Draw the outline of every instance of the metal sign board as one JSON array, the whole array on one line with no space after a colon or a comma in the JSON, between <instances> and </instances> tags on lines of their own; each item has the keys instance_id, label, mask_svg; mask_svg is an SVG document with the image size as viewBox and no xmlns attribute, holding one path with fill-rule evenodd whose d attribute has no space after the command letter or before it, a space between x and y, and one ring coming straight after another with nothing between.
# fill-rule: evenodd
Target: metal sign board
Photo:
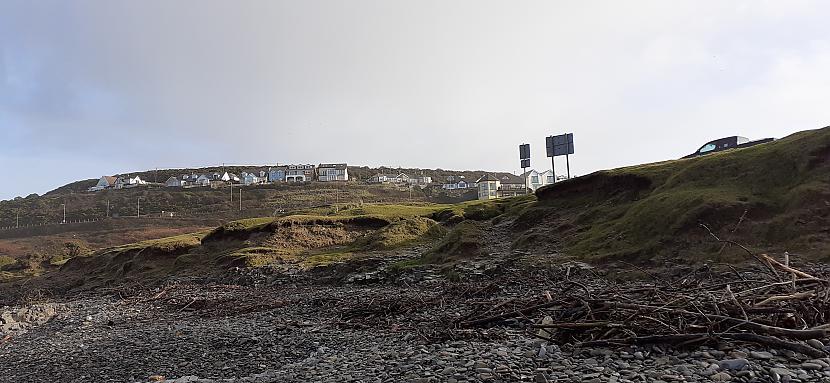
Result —
<instances>
[{"instance_id":1,"label":"metal sign board","mask_svg":"<svg viewBox=\"0 0 830 383\"><path fill-rule=\"evenodd\" d=\"M574 154L573 134L571 133L554 136L548 136L546 140L547 157L551 157Z\"/></svg>"},{"instance_id":2,"label":"metal sign board","mask_svg":"<svg viewBox=\"0 0 830 383\"><path fill-rule=\"evenodd\" d=\"M529 159L530 157L530 145L528 144L522 144L519 146L520 160Z\"/></svg>"},{"instance_id":3,"label":"metal sign board","mask_svg":"<svg viewBox=\"0 0 830 383\"><path fill-rule=\"evenodd\" d=\"M519 161L521 161L521 165L520 167L524 169L525 168L529 168L530 166L530 159L523 159Z\"/></svg>"}]
</instances>

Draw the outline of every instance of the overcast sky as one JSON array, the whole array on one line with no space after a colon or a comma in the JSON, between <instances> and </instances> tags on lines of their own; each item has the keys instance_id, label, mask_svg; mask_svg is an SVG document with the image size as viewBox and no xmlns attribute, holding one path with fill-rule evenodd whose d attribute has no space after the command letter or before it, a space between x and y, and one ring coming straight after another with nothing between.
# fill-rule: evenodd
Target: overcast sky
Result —
<instances>
[{"instance_id":1,"label":"overcast sky","mask_svg":"<svg viewBox=\"0 0 830 383\"><path fill-rule=\"evenodd\" d=\"M155 168L242 164L346 162L354 165L518 171L517 144L531 143L535 169L549 169L551 161L544 157L544 136L573 131L577 153L571 157L571 172L582 175L596 170L681 157L708 140L724 136L775 137L828 125L830 81L830 1L451 1L447 0L253 1L85 1L1 0L0 5L0 169L0 199L42 193L74 180Z\"/></svg>"}]
</instances>

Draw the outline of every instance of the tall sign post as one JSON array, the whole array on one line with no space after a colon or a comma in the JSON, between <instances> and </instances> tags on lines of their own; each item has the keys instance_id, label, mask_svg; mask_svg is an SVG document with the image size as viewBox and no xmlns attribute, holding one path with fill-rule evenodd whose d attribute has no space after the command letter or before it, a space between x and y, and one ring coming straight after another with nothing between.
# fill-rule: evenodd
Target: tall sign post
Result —
<instances>
[{"instance_id":1,"label":"tall sign post","mask_svg":"<svg viewBox=\"0 0 830 383\"><path fill-rule=\"evenodd\" d=\"M519 146L520 162L521 168L523 169L522 176L524 180L525 187L524 194L527 194L527 182L526 169L530 167L530 144L522 144Z\"/></svg>"},{"instance_id":2,"label":"tall sign post","mask_svg":"<svg viewBox=\"0 0 830 383\"><path fill-rule=\"evenodd\" d=\"M555 166L554 157L563 155L566 157L567 177L570 180L569 159L569 154L574 154L573 133L567 133L560 135L546 137L546 142L547 156L551 158L552 164L552 170L555 184L556 181Z\"/></svg>"}]
</instances>

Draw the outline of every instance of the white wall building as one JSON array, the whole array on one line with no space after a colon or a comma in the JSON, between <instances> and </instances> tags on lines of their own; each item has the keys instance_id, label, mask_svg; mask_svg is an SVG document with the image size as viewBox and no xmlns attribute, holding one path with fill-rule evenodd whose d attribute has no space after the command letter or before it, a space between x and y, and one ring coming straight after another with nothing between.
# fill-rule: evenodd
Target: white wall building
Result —
<instances>
[{"instance_id":1,"label":"white wall building","mask_svg":"<svg viewBox=\"0 0 830 383\"><path fill-rule=\"evenodd\" d=\"M92 192L97 191L103 190L109 188L114 187L117 181L117 177L111 176L102 176L99 180L95 186L88 188L88 191Z\"/></svg>"},{"instance_id":2,"label":"white wall building","mask_svg":"<svg viewBox=\"0 0 830 383\"><path fill-rule=\"evenodd\" d=\"M322 182L339 181L348 181L349 178L348 173L348 168L347 164L343 163L337 164L319 164L317 168L318 180Z\"/></svg>"}]
</instances>

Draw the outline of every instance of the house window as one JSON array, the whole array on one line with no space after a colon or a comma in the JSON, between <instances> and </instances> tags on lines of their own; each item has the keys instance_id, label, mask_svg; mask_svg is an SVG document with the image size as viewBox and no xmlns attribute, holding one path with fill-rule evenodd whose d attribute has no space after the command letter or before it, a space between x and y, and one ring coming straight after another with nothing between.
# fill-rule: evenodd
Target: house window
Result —
<instances>
[{"instance_id":1,"label":"house window","mask_svg":"<svg viewBox=\"0 0 830 383\"><path fill-rule=\"evenodd\" d=\"M539 183L539 179L538 176L532 176L531 179L531 183L537 184Z\"/></svg>"},{"instance_id":2,"label":"house window","mask_svg":"<svg viewBox=\"0 0 830 383\"><path fill-rule=\"evenodd\" d=\"M547 176L547 182L549 183L553 183L554 181L554 177L552 176Z\"/></svg>"}]
</instances>

